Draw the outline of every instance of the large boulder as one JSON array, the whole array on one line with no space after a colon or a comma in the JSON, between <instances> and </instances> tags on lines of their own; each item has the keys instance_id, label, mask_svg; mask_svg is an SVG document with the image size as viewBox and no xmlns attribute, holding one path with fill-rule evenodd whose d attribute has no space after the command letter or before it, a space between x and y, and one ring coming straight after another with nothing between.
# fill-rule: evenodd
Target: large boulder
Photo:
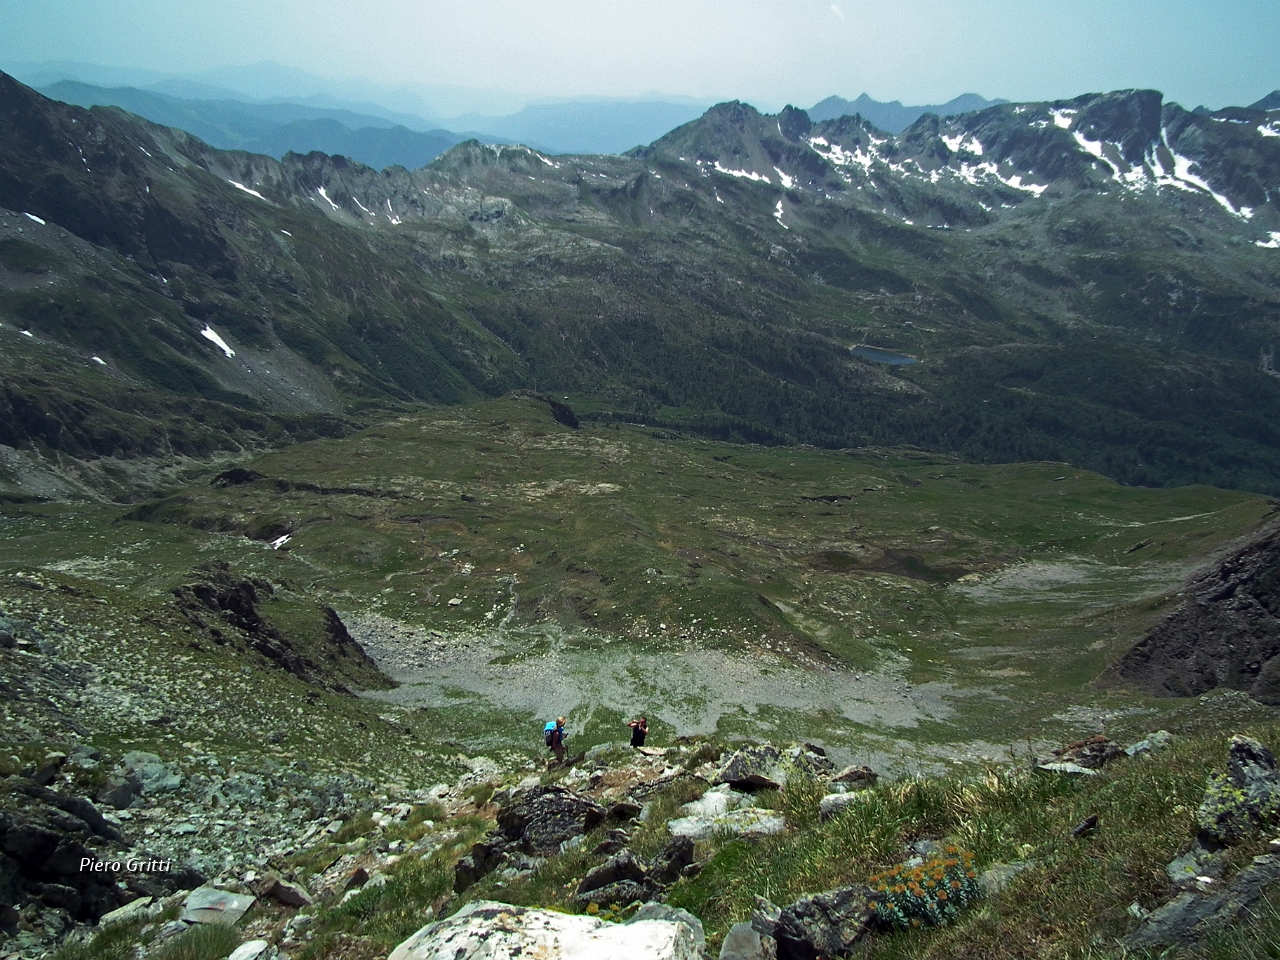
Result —
<instances>
[{"instance_id":1,"label":"large boulder","mask_svg":"<svg viewBox=\"0 0 1280 960\"><path fill-rule=\"evenodd\" d=\"M52 791L35 783L15 778L3 798L6 809L0 809L0 906L17 908L25 904L64 911L76 920L93 922L121 905L121 891L116 884L117 876L109 870L81 870L82 861L115 860L124 846L122 835L85 799Z\"/></svg>"},{"instance_id":2,"label":"large boulder","mask_svg":"<svg viewBox=\"0 0 1280 960\"><path fill-rule=\"evenodd\" d=\"M694 933L685 922L651 919L623 925L605 922L589 916L577 916L486 901L471 902L449 918L426 925L394 949L387 960L508 960L538 957L561 960L700 960Z\"/></svg>"},{"instance_id":3,"label":"large boulder","mask_svg":"<svg viewBox=\"0 0 1280 960\"><path fill-rule=\"evenodd\" d=\"M676 922L686 924L692 931L696 948L701 954L705 949L705 935L703 926L699 918L683 908L673 907L657 902L647 902L640 907L633 916L623 923L631 924L654 920Z\"/></svg>"},{"instance_id":4,"label":"large boulder","mask_svg":"<svg viewBox=\"0 0 1280 960\"><path fill-rule=\"evenodd\" d=\"M586 833L605 819L606 810L592 800L555 785L537 787L516 797L514 801L500 810L497 819L498 831L513 845L524 852L539 856L549 856L558 853L563 842Z\"/></svg>"},{"instance_id":5,"label":"large boulder","mask_svg":"<svg viewBox=\"0 0 1280 960\"><path fill-rule=\"evenodd\" d=\"M1280 856L1263 855L1254 858L1252 863L1242 869L1226 884L1205 893L1184 891L1144 918L1143 923L1130 935L1125 946L1146 952L1170 946L1188 946L1222 930L1240 917L1253 915L1256 903L1280 880Z\"/></svg>"},{"instance_id":6,"label":"large boulder","mask_svg":"<svg viewBox=\"0 0 1280 960\"><path fill-rule=\"evenodd\" d=\"M803 898L782 909L773 930L773 937L777 944L777 960L817 960L822 957L847 955L869 930L871 890L861 886L851 886Z\"/></svg>"}]
</instances>

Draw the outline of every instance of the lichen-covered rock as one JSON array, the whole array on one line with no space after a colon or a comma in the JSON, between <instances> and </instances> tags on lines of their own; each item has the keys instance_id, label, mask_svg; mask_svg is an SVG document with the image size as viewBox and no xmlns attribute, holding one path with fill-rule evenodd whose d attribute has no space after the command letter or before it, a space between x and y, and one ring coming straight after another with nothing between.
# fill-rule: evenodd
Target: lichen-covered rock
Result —
<instances>
[{"instance_id":1,"label":"lichen-covered rock","mask_svg":"<svg viewBox=\"0 0 1280 960\"><path fill-rule=\"evenodd\" d=\"M387 960L522 960L538 956L560 960L700 960L693 931L685 923L653 919L627 924L608 923L588 916L576 916L479 900L465 906L452 917L426 925L394 949Z\"/></svg>"},{"instance_id":2,"label":"lichen-covered rock","mask_svg":"<svg viewBox=\"0 0 1280 960\"><path fill-rule=\"evenodd\" d=\"M1197 811L1197 824L1204 838L1215 843L1230 844L1254 835L1262 828L1280 819L1280 775L1272 752L1253 738L1236 735L1230 740L1228 774L1214 774L1210 776L1204 797Z\"/></svg>"}]
</instances>

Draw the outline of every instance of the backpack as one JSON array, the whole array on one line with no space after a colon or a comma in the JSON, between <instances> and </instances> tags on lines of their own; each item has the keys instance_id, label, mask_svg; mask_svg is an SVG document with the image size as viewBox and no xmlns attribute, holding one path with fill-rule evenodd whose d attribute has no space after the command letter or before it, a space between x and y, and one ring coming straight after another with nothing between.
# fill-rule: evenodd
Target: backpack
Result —
<instances>
[{"instance_id":1,"label":"backpack","mask_svg":"<svg viewBox=\"0 0 1280 960\"><path fill-rule=\"evenodd\" d=\"M544 741L546 746L550 747L552 746L556 728L556 721L553 720L546 723L544 727Z\"/></svg>"}]
</instances>

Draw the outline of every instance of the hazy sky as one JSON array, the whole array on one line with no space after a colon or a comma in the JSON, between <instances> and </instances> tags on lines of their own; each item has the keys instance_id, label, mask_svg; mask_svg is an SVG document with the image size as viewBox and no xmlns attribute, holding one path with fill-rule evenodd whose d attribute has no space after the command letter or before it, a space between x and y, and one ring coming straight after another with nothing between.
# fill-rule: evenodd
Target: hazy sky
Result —
<instances>
[{"instance_id":1,"label":"hazy sky","mask_svg":"<svg viewBox=\"0 0 1280 960\"><path fill-rule=\"evenodd\" d=\"M711 100L739 98L773 110L788 102L807 106L832 93L851 98L864 91L878 99L937 104L965 91L1015 100L1063 98L1086 92L1149 86L1188 106L1250 103L1280 86L1280 0L836 0L648 0L642 3L601 0L362 0L0 0L0 63L69 60L188 73L265 60L331 77L360 77L393 86L453 85L511 90L521 97L632 96L653 92Z\"/></svg>"}]
</instances>

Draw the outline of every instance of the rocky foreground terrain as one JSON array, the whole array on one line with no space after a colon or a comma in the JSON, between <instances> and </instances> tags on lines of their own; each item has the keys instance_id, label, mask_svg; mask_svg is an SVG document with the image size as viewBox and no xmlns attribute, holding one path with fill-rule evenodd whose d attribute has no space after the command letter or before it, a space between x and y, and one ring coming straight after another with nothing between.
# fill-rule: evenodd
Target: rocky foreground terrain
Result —
<instances>
[{"instance_id":1,"label":"rocky foreground terrain","mask_svg":"<svg viewBox=\"0 0 1280 960\"><path fill-rule=\"evenodd\" d=\"M777 887L759 886L748 915L726 925L710 911L711 937L687 895L706 875L722 873L725 851L765 853L788 833L842 834L878 819L889 802L908 823L911 791L881 783L865 766L837 770L819 747L751 745L723 752L705 741L662 748L598 747L559 766L502 771L491 763L431 789L390 795L369 781L311 776L303 763L234 769L230 759L198 754L177 765L139 751L112 758L89 746L49 754L7 776L0 787L0 872L5 959L40 957L62 944L60 956L295 958L326 956L420 960L537 956L665 960L845 957L928 929L957 928L973 910L991 916L1053 862L1051 849L1024 844L1007 862L974 855L972 828L894 832L889 864L856 882L818 888L776 907ZM1211 777L1191 817L1192 828L1163 869L1158 903L1128 903L1122 949L1191 948L1217 934L1261 899L1280 874L1280 854L1249 855L1276 830L1280 777L1272 753L1255 739L1237 736L1228 743L1226 773ZM1187 747L1185 739L1162 731L1125 746L1098 735L1054 752L1029 771L986 774L990 792L993 777L1061 798L1104 781L1125 790L1140 788L1147 772ZM1061 841L1076 848L1111 829L1106 811L1082 818ZM126 953L94 953L106 942L125 943Z\"/></svg>"}]
</instances>

